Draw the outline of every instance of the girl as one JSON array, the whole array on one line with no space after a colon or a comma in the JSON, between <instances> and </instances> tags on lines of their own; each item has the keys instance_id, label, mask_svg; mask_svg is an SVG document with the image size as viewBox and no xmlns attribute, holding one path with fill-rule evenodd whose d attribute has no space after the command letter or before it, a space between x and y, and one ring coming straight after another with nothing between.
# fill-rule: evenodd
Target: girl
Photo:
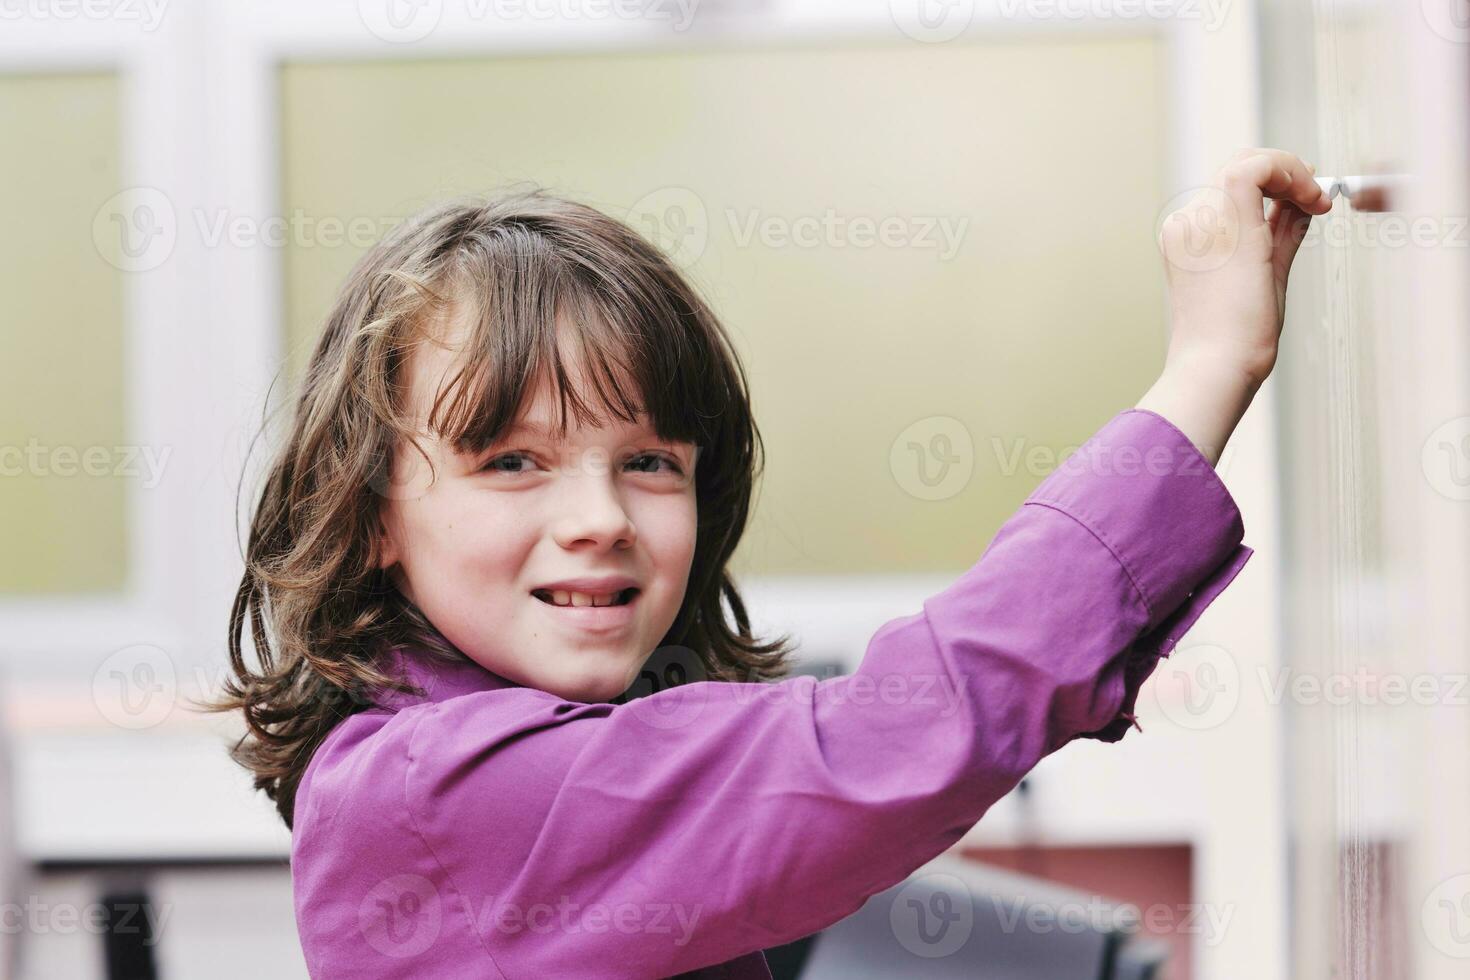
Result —
<instances>
[{"instance_id":1,"label":"girl","mask_svg":"<svg viewBox=\"0 0 1470 980\"><path fill-rule=\"evenodd\" d=\"M313 977L769 977L762 950L824 929L950 846L1044 757L1077 737L1118 741L1130 725L1140 684L1250 557L1239 512L1212 464L1276 358L1287 272L1312 214L1330 209L1307 164L1283 150L1245 150L1160 233L1171 289L1172 333L1164 372L1134 408L1120 412L1039 485L957 582L876 631L855 674L830 678L790 677L786 642L757 640L726 565L745 526L761 448L739 361L716 317L661 254L623 225L591 209L538 192L439 205L406 222L361 258L331 312L306 372L289 436L271 465L254 517L229 635L234 678L213 710L242 709L249 731L233 749L293 831L291 868L299 933ZM1205 208L1223 209L1228 235L1200 245L1190 230ZM624 696L643 670L679 683L629 701ZM246 666L240 640L247 618L259 669Z\"/></svg>"}]
</instances>

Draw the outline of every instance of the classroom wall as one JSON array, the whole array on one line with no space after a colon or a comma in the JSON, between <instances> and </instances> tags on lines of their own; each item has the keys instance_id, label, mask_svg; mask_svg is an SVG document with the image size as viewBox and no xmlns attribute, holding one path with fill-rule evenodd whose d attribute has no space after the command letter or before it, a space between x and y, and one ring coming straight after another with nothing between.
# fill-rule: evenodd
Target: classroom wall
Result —
<instances>
[{"instance_id":1,"label":"classroom wall","mask_svg":"<svg viewBox=\"0 0 1470 980\"><path fill-rule=\"evenodd\" d=\"M1058 458L1145 390L1161 365L1164 297L1153 223L1165 194L1166 134L1163 45L1156 36L1017 38L927 46L897 41L378 63L294 62L281 70L284 213L386 226L431 199L531 180L625 217L672 249L691 226L675 253L729 327L746 362L769 461L749 531L735 559L736 573L826 576L963 570ZM365 246L321 248L308 241L286 248L286 308L291 364L299 366L340 281ZM841 221L899 219L902 229L891 248L836 231L833 248L792 245L780 232L830 211ZM898 440L925 444L942 431L968 475L929 500ZM771 232L745 237L750 221L767 222Z\"/></svg>"}]
</instances>

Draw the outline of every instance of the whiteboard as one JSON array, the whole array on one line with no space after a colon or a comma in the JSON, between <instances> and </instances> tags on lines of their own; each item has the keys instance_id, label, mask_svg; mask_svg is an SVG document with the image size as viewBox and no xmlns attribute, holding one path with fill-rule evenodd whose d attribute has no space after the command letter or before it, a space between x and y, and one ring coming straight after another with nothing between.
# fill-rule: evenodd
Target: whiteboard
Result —
<instances>
[{"instance_id":1,"label":"whiteboard","mask_svg":"<svg viewBox=\"0 0 1470 980\"><path fill-rule=\"evenodd\" d=\"M1469 751L1465 606L1469 605L1470 405L1466 350L1465 124L1470 21L1448 1L1317 0L1263 3L1263 109L1267 143L1292 149L1317 165L1319 175L1407 175L1385 211L1365 211L1340 198L1331 214L1317 218L1292 270L1278 379L1283 562L1281 707L1286 719L1286 802L1290 860L1291 976L1353 979L1463 976L1470 967L1470 879L1465 843Z\"/></svg>"}]
</instances>

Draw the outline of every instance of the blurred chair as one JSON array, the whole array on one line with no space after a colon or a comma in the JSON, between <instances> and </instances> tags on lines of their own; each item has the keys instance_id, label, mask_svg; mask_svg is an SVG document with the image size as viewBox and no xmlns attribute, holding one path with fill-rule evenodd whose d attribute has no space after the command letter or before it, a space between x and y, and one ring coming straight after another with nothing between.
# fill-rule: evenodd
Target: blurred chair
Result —
<instances>
[{"instance_id":1,"label":"blurred chair","mask_svg":"<svg viewBox=\"0 0 1470 980\"><path fill-rule=\"evenodd\" d=\"M793 661L789 676L812 676L820 680L824 680L847 673L845 666L840 660L828 657L807 657Z\"/></svg>"},{"instance_id":2,"label":"blurred chair","mask_svg":"<svg viewBox=\"0 0 1470 980\"><path fill-rule=\"evenodd\" d=\"M898 977L953 978L977 980L1152 980L1167 957L1167 946L1134 942L1139 917L1134 906L944 854L893 887L872 896L858 911L810 938L766 952L774 975L811 980L859 980Z\"/></svg>"},{"instance_id":3,"label":"blurred chair","mask_svg":"<svg viewBox=\"0 0 1470 980\"><path fill-rule=\"evenodd\" d=\"M1162 975L1169 951L1167 945L1156 940L1134 939L1124 944L1119 950L1112 980L1155 980Z\"/></svg>"},{"instance_id":4,"label":"blurred chair","mask_svg":"<svg viewBox=\"0 0 1470 980\"><path fill-rule=\"evenodd\" d=\"M103 951L106 980L156 980L158 973L154 952L158 938L152 931L153 916L147 911L153 900L142 882L111 885L101 896L100 903L105 912L105 930L103 934Z\"/></svg>"}]
</instances>

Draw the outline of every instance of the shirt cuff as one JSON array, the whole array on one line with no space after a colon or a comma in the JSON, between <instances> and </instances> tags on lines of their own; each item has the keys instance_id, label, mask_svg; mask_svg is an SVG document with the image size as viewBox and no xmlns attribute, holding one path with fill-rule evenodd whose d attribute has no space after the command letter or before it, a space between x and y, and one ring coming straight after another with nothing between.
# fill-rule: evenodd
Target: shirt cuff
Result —
<instances>
[{"instance_id":1,"label":"shirt cuff","mask_svg":"<svg viewBox=\"0 0 1470 980\"><path fill-rule=\"evenodd\" d=\"M1042 482L1024 503L1057 508L1085 526L1109 549L1135 585L1147 614L1147 621L1122 661L1123 694L1118 715L1104 728L1075 736L1111 742L1119 740L1130 726L1142 730L1133 713L1141 684L1250 559L1254 549L1242 544L1244 529L1240 510L1214 468L1185 434L1163 416L1143 408L1120 412Z\"/></svg>"}]
</instances>

